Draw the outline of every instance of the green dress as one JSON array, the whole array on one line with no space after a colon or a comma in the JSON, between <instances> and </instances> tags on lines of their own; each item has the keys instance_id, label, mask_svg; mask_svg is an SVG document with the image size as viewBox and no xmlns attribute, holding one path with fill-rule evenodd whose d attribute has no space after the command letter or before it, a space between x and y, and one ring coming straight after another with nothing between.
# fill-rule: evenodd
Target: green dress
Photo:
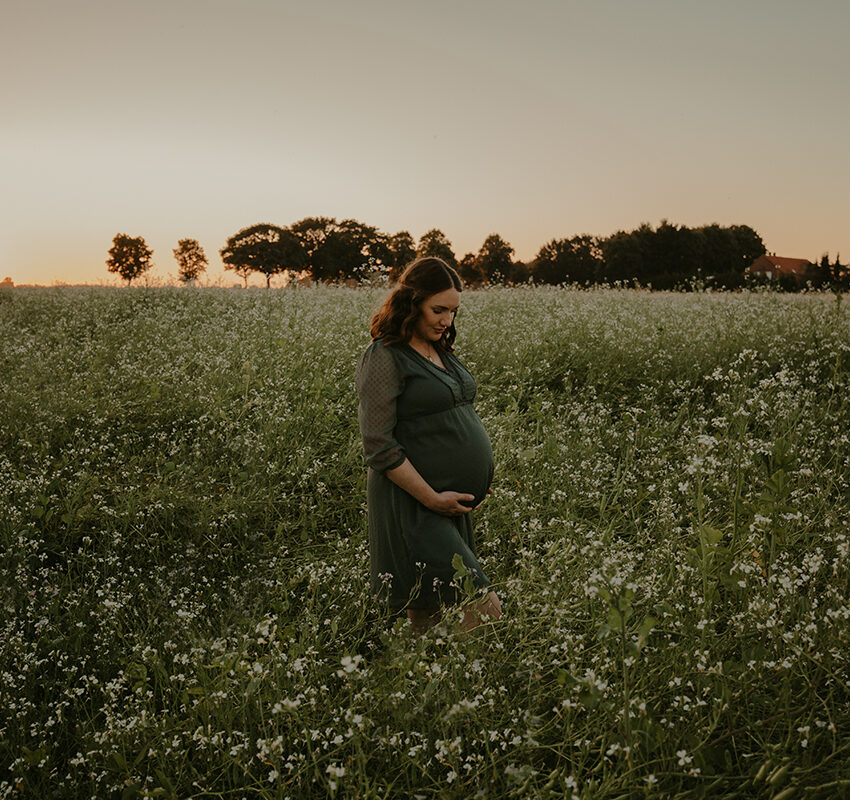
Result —
<instances>
[{"instance_id":1,"label":"green dress","mask_svg":"<svg viewBox=\"0 0 850 800\"><path fill-rule=\"evenodd\" d=\"M379 338L364 351L357 366L356 383L359 399L358 411L365 461L368 466L367 491L371 584L374 595L386 599L391 608L427 609L458 601L457 590L450 585L455 572L451 561L458 552L479 587L490 585L476 557L473 528L469 513L451 519L431 511L384 475L387 470L400 466L407 458L428 484L438 492L450 490L475 495L471 507L483 501L493 477L494 466L491 442L472 404L476 394L476 383L469 371L453 354L440 352L446 369L440 368L406 344L387 345Z\"/></svg>"}]
</instances>

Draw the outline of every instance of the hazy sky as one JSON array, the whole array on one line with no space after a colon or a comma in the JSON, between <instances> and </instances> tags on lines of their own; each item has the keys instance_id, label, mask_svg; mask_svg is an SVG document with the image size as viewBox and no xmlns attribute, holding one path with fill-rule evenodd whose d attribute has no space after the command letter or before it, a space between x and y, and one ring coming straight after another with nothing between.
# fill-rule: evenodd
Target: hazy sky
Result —
<instances>
[{"instance_id":1,"label":"hazy sky","mask_svg":"<svg viewBox=\"0 0 850 800\"><path fill-rule=\"evenodd\" d=\"M516 257L530 260L547 240L586 232L600 236L663 220L685 225L748 224L761 234L770 252L813 260L826 250L850 260L850 45L849 0L345 0L73 0L0 0L0 274L20 283L115 281L103 264L115 233L142 235L154 250L155 276L177 274L172 252L179 238L198 238L211 260L210 278L222 274L218 251L235 231L261 221L285 226L306 216L352 217L391 233L407 229L416 239L433 226L445 231L458 255L477 250L488 233L498 232L516 248Z\"/></svg>"}]
</instances>

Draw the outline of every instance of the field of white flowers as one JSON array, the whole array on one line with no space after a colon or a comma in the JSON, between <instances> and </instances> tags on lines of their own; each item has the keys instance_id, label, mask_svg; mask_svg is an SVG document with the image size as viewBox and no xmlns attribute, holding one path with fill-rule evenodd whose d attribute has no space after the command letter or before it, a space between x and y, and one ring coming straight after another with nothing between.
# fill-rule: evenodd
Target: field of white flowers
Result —
<instances>
[{"instance_id":1,"label":"field of white flowers","mask_svg":"<svg viewBox=\"0 0 850 800\"><path fill-rule=\"evenodd\" d=\"M455 635L452 618L420 638L372 601L367 584L365 489L352 373L383 290L318 288L305 290L14 289L0 297L0 798L429 798L850 797L850 315L833 294L664 294L607 289L515 288L463 293L456 350L479 381L478 410L493 441L497 467L493 494L475 515L482 561L503 600L505 618L468 636Z\"/></svg>"}]
</instances>

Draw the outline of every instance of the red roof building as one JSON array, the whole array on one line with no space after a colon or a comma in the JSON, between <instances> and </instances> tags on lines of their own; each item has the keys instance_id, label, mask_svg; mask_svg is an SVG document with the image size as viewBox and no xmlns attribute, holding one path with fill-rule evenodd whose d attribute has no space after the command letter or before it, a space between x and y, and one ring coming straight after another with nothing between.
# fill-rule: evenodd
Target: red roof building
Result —
<instances>
[{"instance_id":1,"label":"red roof building","mask_svg":"<svg viewBox=\"0 0 850 800\"><path fill-rule=\"evenodd\" d=\"M771 254L765 254L760 256L744 271L749 274L761 276L769 279L787 275L793 276L801 281L805 279L807 273L814 265L807 260L795 258L781 257Z\"/></svg>"}]
</instances>

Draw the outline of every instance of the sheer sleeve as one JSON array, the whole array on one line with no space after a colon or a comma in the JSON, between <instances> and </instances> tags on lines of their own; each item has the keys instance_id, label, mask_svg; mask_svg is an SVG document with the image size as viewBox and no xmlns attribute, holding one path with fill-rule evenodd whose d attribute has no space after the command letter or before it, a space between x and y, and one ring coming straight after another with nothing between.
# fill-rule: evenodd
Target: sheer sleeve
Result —
<instances>
[{"instance_id":1,"label":"sheer sleeve","mask_svg":"<svg viewBox=\"0 0 850 800\"><path fill-rule=\"evenodd\" d=\"M365 461L368 466L381 472L398 467L405 459L404 450L394 437L396 422L396 400L403 390L403 383L393 355L381 342L374 342L366 350L361 357L356 370L356 385L359 399L358 412Z\"/></svg>"}]
</instances>

